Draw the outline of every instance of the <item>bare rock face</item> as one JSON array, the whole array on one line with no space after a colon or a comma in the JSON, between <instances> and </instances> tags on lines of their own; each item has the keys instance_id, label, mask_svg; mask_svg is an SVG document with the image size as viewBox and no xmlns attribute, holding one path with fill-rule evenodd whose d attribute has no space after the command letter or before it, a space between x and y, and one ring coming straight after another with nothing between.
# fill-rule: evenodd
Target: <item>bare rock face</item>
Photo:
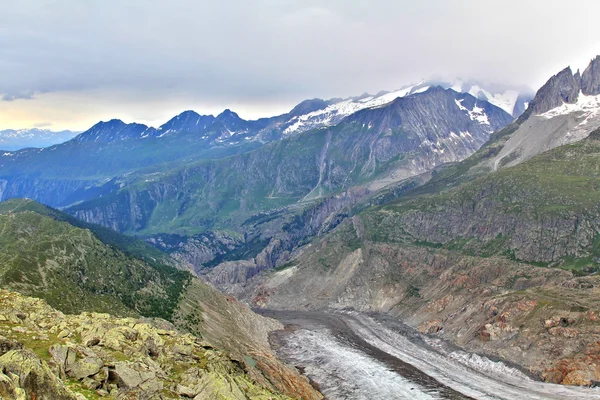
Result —
<instances>
[{"instance_id":1,"label":"bare rock face","mask_svg":"<svg viewBox=\"0 0 600 400\"><path fill-rule=\"evenodd\" d=\"M587 95L596 95L600 94L600 55L590 62L583 74L573 73L569 66L550 79L537 93L534 99L530 104L530 108L534 114L542 114L565 103L576 103L580 93Z\"/></svg>"},{"instance_id":2,"label":"bare rock face","mask_svg":"<svg viewBox=\"0 0 600 400\"><path fill-rule=\"evenodd\" d=\"M589 95L595 95L600 94L600 56L598 56L591 61L589 65L583 73L581 77L581 89L584 94Z\"/></svg>"},{"instance_id":3,"label":"bare rock face","mask_svg":"<svg viewBox=\"0 0 600 400\"><path fill-rule=\"evenodd\" d=\"M530 106L534 114L540 114L566 103L576 103L581 89L581 83L574 75L569 67L567 67L549 80L538 92L535 97Z\"/></svg>"}]
</instances>

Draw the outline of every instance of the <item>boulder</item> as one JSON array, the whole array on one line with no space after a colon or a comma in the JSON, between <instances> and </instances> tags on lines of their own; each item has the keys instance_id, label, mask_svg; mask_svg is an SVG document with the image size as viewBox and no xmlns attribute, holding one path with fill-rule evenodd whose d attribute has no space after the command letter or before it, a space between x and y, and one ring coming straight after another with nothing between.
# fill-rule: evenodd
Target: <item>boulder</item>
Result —
<instances>
[{"instance_id":1,"label":"boulder","mask_svg":"<svg viewBox=\"0 0 600 400\"><path fill-rule=\"evenodd\" d=\"M14 375L16 377L11 379L14 387L22 389L26 394L27 398L33 398L37 400L78 400L78 397L65 387L63 383L52 372L46 363L41 360L31 351L27 349L21 349L17 350L12 350L0 357L0 370L4 371L4 376ZM6 379L4 379L2 384L6 385ZM18 394L22 392L14 390ZM7 395L6 398L12 398Z\"/></svg>"},{"instance_id":2,"label":"boulder","mask_svg":"<svg viewBox=\"0 0 600 400\"><path fill-rule=\"evenodd\" d=\"M5 354L9 351L17 349L21 349L23 347L21 343L15 340L12 340L0 335L0 356L4 355Z\"/></svg>"},{"instance_id":3,"label":"boulder","mask_svg":"<svg viewBox=\"0 0 600 400\"><path fill-rule=\"evenodd\" d=\"M110 373L109 380L115 381L119 388L128 389L138 389L149 394L158 392L163 389L163 384L158 378L157 371L151 368L147 365L140 362L117 362L114 369Z\"/></svg>"},{"instance_id":4,"label":"boulder","mask_svg":"<svg viewBox=\"0 0 600 400\"><path fill-rule=\"evenodd\" d=\"M72 363L67 365L66 372L68 376L79 380L88 377L92 376L98 373L103 366L103 361L99 357L95 356L87 356L87 357L79 359Z\"/></svg>"}]
</instances>

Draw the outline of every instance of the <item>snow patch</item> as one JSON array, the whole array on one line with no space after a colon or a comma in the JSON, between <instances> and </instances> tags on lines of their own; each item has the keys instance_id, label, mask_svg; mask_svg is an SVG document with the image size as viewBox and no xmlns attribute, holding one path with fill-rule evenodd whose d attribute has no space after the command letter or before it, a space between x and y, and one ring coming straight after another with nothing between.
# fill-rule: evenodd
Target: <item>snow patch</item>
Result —
<instances>
[{"instance_id":1,"label":"snow patch","mask_svg":"<svg viewBox=\"0 0 600 400\"><path fill-rule=\"evenodd\" d=\"M478 124L490 125L488 117L484 109L477 106L476 102L472 110L468 110L463 104L464 99L459 100L455 99L455 103L460 110L466 112L471 120L480 123Z\"/></svg>"},{"instance_id":2,"label":"snow patch","mask_svg":"<svg viewBox=\"0 0 600 400\"><path fill-rule=\"evenodd\" d=\"M581 124L586 123L588 118L598 115L600 111L600 95L592 96L587 96L580 92L577 102L572 104L570 103L565 103L540 115L542 117L546 119L551 119L558 116L579 112L583 113L587 118Z\"/></svg>"},{"instance_id":3,"label":"snow patch","mask_svg":"<svg viewBox=\"0 0 600 400\"><path fill-rule=\"evenodd\" d=\"M479 99L486 100L490 103L502 109L508 113L512 115L519 96L519 92L514 90L508 90L504 92L500 93L493 93L493 94L477 85L475 85L470 88L469 93L475 97Z\"/></svg>"}]
</instances>

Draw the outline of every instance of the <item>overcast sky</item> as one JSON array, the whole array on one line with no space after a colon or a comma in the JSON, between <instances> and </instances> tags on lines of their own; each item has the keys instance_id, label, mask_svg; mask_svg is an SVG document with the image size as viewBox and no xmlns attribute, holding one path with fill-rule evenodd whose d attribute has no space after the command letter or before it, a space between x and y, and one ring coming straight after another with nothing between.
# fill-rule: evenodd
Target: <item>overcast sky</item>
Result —
<instances>
[{"instance_id":1,"label":"overcast sky","mask_svg":"<svg viewBox=\"0 0 600 400\"><path fill-rule=\"evenodd\" d=\"M600 1L544 0L455 0L212 0L0 0L0 129L45 126L54 129L86 129L95 122L112 118L158 125L185 109L193 109L202 114L216 114L229 107L247 119L283 113L305 98L332 98L396 88L427 77L456 77L512 85L526 85L537 90L550 76L565 67L584 68L589 59L600 53Z\"/></svg>"}]
</instances>

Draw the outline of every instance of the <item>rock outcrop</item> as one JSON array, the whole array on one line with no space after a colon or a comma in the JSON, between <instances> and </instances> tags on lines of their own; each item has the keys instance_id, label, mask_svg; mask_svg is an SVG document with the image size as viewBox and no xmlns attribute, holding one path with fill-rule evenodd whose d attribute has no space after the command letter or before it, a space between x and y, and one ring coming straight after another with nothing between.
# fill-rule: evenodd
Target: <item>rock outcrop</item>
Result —
<instances>
[{"instance_id":1,"label":"rock outcrop","mask_svg":"<svg viewBox=\"0 0 600 400\"><path fill-rule=\"evenodd\" d=\"M116 318L107 314L85 313L78 315L66 315L49 307L44 301L1 290L0 295L0 308L4 311L0 320L0 349L0 395L8 399L81 400L92 394L94 398L145 399L157 398L168 399L188 398L197 400L218 398L237 399L283 399L288 397L265 388L250 377L242 362L230 358L205 341L190 334L181 333L166 321L129 318Z\"/></svg>"},{"instance_id":2,"label":"rock outcrop","mask_svg":"<svg viewBox=\"0 0 600 400\"><path fill-rule=\"evenodd\" d=\"M590 96L600 95L600 56L596 56L590 63L581 75L579 71L574 74L569 66L550 79L537 93L529 108L533 114L542 114L550 110L565 104L573 104L578 101L580 93Z\"/></svg>"}]
</instances>

